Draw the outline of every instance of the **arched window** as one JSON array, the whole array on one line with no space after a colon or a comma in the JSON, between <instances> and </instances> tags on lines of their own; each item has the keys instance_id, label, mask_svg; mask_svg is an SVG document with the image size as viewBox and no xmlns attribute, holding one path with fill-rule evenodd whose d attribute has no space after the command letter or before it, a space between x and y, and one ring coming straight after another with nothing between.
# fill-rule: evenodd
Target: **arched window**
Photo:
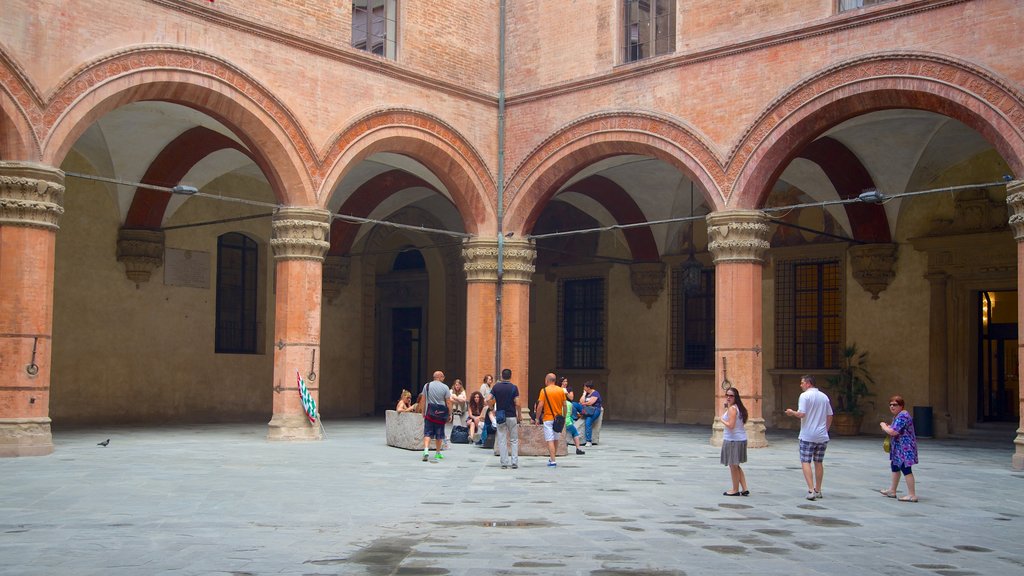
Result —
<instances>
[{"instance_id":1,"label":"arched window","mask_svg":"<svg viewBox=\"0 0 1024 576\"><path fill-rule=\"evenodd\" d=\"M217 264L217 283L215 352L220 353L256 353L259 333L257 284L259 264L257 242L240 233L228 233L218 237Z\"/></svg>"},{"instance_id":2,"label":"arched window","mask_svg":"<svg viewBox=\"0 0 1024 576\"><path fill-rule=\"evenodd\" d=\"M426 270L426 264L422 254L419 250L409 248L405 249L396 256L392 269L393 271L410 270Z\"/></svg>"}]
</instances>

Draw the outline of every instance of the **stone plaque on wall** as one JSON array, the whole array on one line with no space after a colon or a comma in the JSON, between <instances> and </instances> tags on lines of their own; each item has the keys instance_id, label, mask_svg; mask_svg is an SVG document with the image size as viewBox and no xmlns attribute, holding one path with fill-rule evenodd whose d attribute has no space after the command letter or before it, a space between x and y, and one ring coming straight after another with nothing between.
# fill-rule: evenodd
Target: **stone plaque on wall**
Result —
<instances>
[{"instance_id":1,"label":"stone plaque on wall","mask_svg":"<svg viewBox=\"0 0 1024 576\"><path fill-rule=\"evenodd\" d=\"M164 284L170 286L181 286L206 289L210 288L210 252L186 250L168 248L165 252L164 259Z\"/></svg>"}]
</instances>

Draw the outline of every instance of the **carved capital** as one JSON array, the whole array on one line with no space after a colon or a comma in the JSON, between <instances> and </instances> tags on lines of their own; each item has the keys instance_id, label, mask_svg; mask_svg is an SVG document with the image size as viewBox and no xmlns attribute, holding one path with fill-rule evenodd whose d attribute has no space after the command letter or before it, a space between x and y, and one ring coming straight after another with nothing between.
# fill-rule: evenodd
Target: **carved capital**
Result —
<instances>
[{"instance_id":1,"label":"carved capital","mask_svg":"<svg viewBox=\"0 0 1024 576\"><path fill-rule=\"evenodd\" d=\"M665 264L661 262L646 262L642 263L635 263L630 265L630 274L631 286L634 293L649 309L658 298L664 287L666 268Z\"/></svg>"},{"instance_id":2,"label":"carved capital","mask_svg":"<svg viewBox=\"0 0 1024 576\"><path fill-rule=\"evenodd\" d=\"M0 225L43 228L55 231L59 228L58 221L64 210L62 206L64 193L64 175L62 171L45 165L21 162L0 162Z\"/></svg>"},{"instance_id":3,"label":"carved capital","mask_svg":"<svg viewBox=\"0 0 1024 576\"><path fill-rule=\"evenodd\" d=\"M273 253L276 260L314 260L322 262L327 251L330 247L329 238L331 215L330 211L314 208L286 207L280 209L275 215L272 222L272 238L270 242Z\"/></svg>"},{"instance_id":4,"label":"carved capital","mask_svg":"<svg viewBox=\"0 0 1024 576\"><path fill-rule=\"evenodd\" d=\"M1019 242L1024 241L1024 180L1015 180L1008 183L1006 189L1007 193L1007 197L1006 201L1010 212L1009 219L1009 224L1013 232L1015 239Z\"/></svg>"},{"instance_id":5,"label":"carved capital","mask_svg":"<svg viewBox=\"0 0 1024 576\"><path fill-rule=\"evenodd\" d=\"M137 285L149 281L153 271L162 265L165 242L164 233L160 231L139 229L129 229L121 228L118 234L116 257L118 262L124 263L127 278Z\"/></svg>"},{"instance_id":6,"label":"carved capital","mask_svg":"<svg viewBox=\"0 0 1024 576\"><path fill-rule=\"evenodd\" d=\"M728 210L708 214L706 218L709 242L708 248L716 265L724 262L764 264L764 254L770 248L768 218L759 210Z\"/></svg>"},{"instance_id":7,"label":"carved capital","mask_svg":"<svg viewBox=\"0 0 1024 576\"><path fill-rule=\"evenodd\" d=\"M848 248L848 254L854 279L867 291L872 294L872 299L878 299L878 294L887 288L894 278L896 274L894 269L898 254L898 245L889 243L853 245Z\"/></svg>"},{"instance_id":8,"label":"carved capital","mask_svg":"<svg viewBox=\"0 0 1024 576\"><path fill-rule=\"evenodd\" d=\"M340 294L343 288L348 285L350 277L350 270L351 258L346 256L329 255L324 258L323 269L322 292L328 303L332 303Z\"/></svg>"},{"instance_id":9,"label":"carved capital","mask_svg":"<svg viewBox=\"0 0 1024 576\"><path fill-rule=\"evenodd\" d=\"M468 239L464 244L462 252L467 282L496 282L498 277L498 260L499 248L497 239L477 238ZM504 240L502 264L503 270L503 280L507 282L530 283L535 270L536 249L533 241L515 240Z\"/></svg>"}]
</instances>

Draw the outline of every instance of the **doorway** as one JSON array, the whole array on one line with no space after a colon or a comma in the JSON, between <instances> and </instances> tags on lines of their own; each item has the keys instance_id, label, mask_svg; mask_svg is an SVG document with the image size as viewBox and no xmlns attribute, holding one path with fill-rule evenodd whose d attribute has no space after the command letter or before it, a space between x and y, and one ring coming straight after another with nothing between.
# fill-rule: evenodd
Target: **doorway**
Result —
<instances>
[{"instance_id":1,"label":"doorway","mask_svg":"<svg viewBox=\"0 0 1024 576\"><path fill-rule=\"evenodd\" d=\"M392 320L391 325L391 359L392 373L390 398L400 398L401 390L406 389L411 391L415 400L418 393L418 385L422 377L422 307L404 307L391 309Z\"/></svg>"},{"instance_id":2,"label":"doorway","mask_svg":"<svg viewBox=\"0 0 1024 576\"><path fill-rule=\"evenodd\" d=\"M1018 327L1017 320L1017 291L979 291L978 296L979 323L978 355L977 422L1019 421Z\"/></svg>"}]
</instances>

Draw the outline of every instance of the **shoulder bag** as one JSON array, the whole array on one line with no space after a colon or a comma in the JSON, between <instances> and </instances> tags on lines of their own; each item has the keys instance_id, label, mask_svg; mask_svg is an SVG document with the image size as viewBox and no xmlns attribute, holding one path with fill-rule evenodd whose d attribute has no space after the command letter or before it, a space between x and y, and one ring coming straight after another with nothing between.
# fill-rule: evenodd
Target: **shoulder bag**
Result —
<instances>
[{"instance_id":1,"label":"shoulder bag","mask_svg":"<svg viewBox=\"0 0 1024 576\"><path fill-rule=\"evenodd\" d=\"M561 433L564 428L565 422L565 415L558 415L554 417L552 427L553 431L557 433ZM545 401L548 408L553 415L554 413L545 389L543 392L545 397Z\"/></svg>"}]
</instances>

